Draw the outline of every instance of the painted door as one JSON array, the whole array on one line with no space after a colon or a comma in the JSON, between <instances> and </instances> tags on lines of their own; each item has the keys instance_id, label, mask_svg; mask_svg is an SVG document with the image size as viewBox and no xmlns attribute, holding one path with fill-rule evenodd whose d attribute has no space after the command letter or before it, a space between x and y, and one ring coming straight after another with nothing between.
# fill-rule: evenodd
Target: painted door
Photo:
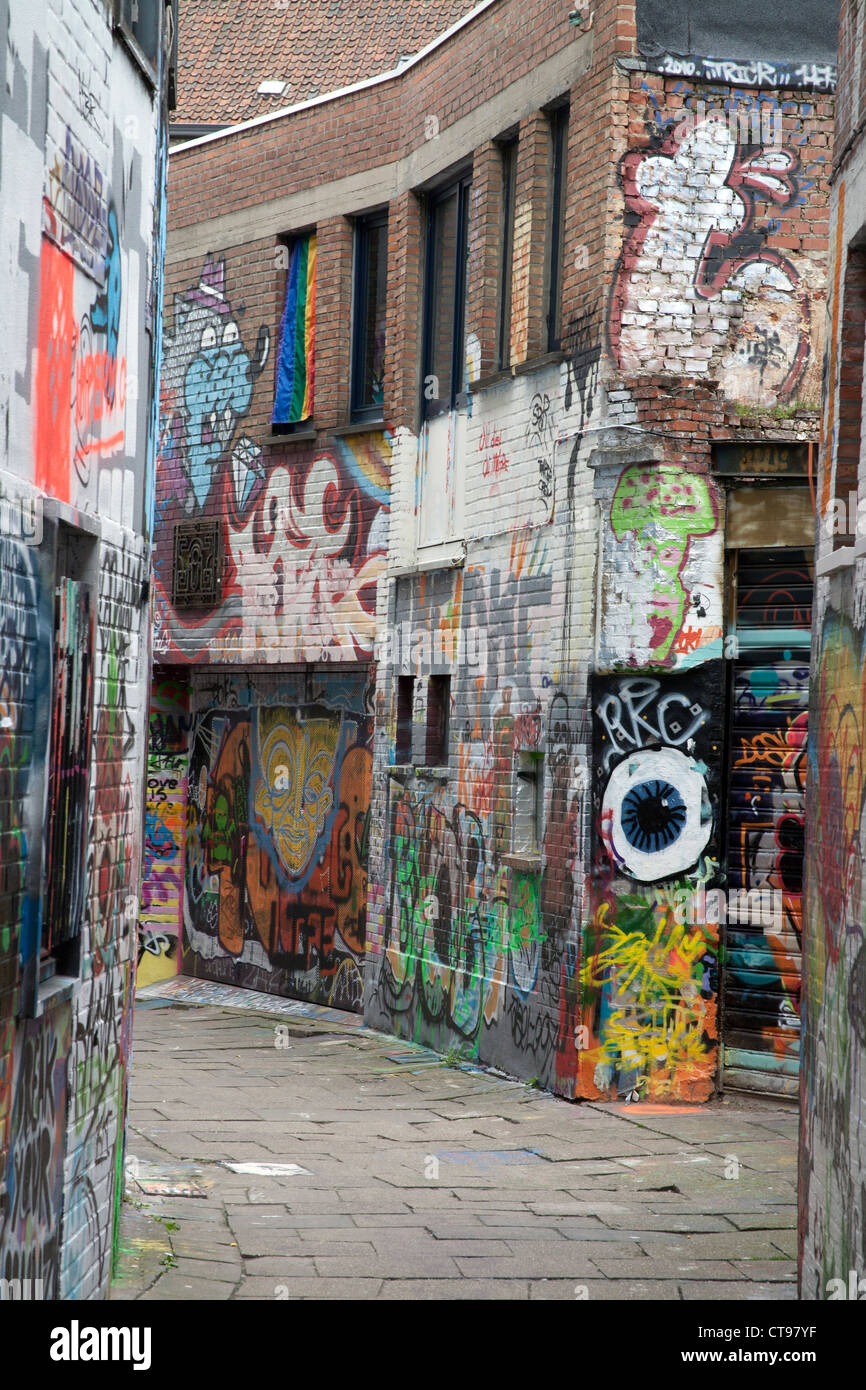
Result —
<instances>
[{"instance_id":1,"label":"painted door","mask_svg":"<svg viewBox=\"0 0 866 1390\"><path fill-rule=\"evenodd\" d=\"M372 718L366 707L367 670L340 674L319 667L308 675L280 676L278 686L260 692L242 677L227 689L228 701L220 708L205 701L193 714L188 778L182 964L184 974L362 1012L372 754Z\"/></svg>"},{"instance_id":2,"label":"painted door","mask_svg":"<svg viewBox=\"0 0 866 1390\"><path fill-rule=\"evenodd\" d=\"M797 1094L800 1044L801 937L805 772L813 569L812 550L779 548L735 552L736 642L730 685L728 808L726 835L728 885L723 960L723 1086L792 1096Z\"/></svg>"}]
</instances>

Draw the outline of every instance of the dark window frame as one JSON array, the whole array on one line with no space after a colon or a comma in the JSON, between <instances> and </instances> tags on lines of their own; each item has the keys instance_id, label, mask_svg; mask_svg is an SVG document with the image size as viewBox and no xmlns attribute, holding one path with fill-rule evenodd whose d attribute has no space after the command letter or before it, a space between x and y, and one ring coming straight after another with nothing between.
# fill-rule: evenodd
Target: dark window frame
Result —
<instances>
[{"instance_id":1,"label":"dark window frame","mask_svg":"<svg viewBox=\"0 0 866 1390\"><path fill-rule=\"evenodd\" d=\"M415 679L414 675L399 675L397 679L396 710L395 765L408 765L412 764L413 722Z\"/></svg>"},{"instance_id":2,"label":"dark window frame","mask_svg":"<svg viewBox=\"0 0 866 1390\"><path fill-rule=\"evenodd\" d=\"M276 309L276 345L274 349L274 337L271 341L274 353L273 374L273 389L271 394L270 429L272 436L286 436L299 435L305 439L315 437L317 431L315 397L314 391L313 407L309 416L299 421L274 421L272 417L276 403L280 355L282 343L280 334L291 267L292 254L297 241L315 235L318 243L319 224L314 223L277 235L275 243L275 251L282 251L286 258L285 267L278 270L278 285ZM318 294L318 269L314 293Z\"/></svg>"},{"instance_id":3,"label":"dark window frame","mask_svg":"<svg viewBox=\"0 0 866 1390\"><path fill-rule=\"evenodd\" d=\"M451 681L450 674L432 674L428 678L425 742L425 764L430 767L445 767L449 763Z\"/></svg>"},{"instance_id":4,"label":"dark window frame","mask_svg":"<svg viewBox=\"0 0 866 1390\"><path fill-rule=\"evenodd\" d=\"M369 295L369 278L370 231L375 228L388 228L388 208L355 219L354 230L354 256L352 298L353 305L350 380L350 419L352 423L384 420L384 402L380 405L365 405L359 400L364 374L365 329L370 308ZM387 295L387 251L386 247L386 279L385 286Z\"/></svg>"},{"instance_id":5,"label":"dark window frame","mask_svg":"<svg viewBox=\"0 0 866 1390\"><path fill-rule=\"evenodd\" d=\"M119 33L149 85L154 89L158 79L160 57L165 21L166 0L113 0L112 16L114 29ZM151 14L156 22L156 32L154 50L151 54L145 44L140 26L139 8ZM176 20L175 9L172 5L172 20Z\"/></svg>"},{"instance_id":6,"label":"dark window frame","mask_svg":"<svg viewBox=\"0 0 866 1390\"><path fill-rule=\"evenodd\" d=\"M564 218L567 177L567 155L570 109L569 104L563 103L548 113L551 132L551 162L547 267L546 343L548 352L559 351L562 345L562 324L561 320L564 237Z\"/></svg>"},{"instance_id":7,"label":"dark window frame","mask_svg":"<svg viewBox=\"0 0 866 1390\"><path fill-rule=\"evenodd\" d=\"M472 168L465 170L428 195L425 264L421 413L425 420L466 405L468 397L464 379L465 331L469 211L469 200L472 183ZM425 390L427 379L432 375L434 318L433 313L433 294L436 268L435 261L436 210L457 193L457 229L454 295L451 312L451 365L450 388L447 399L429 399Z\"/></svg>"},{"instance_id":8,"label":"dark window frame","mask_svg":"<svg viewBox=\"0 0 866 1390\"><path fill-rule=\"evenodd\" d=\"M502 165L502 181L500 279L497 325L497 367L501 372L510 368L510 349L512 305L514 228L516 200L515 196L517 167L518 139L516 135L499 142Z\"/></svg>"}]
</instances>

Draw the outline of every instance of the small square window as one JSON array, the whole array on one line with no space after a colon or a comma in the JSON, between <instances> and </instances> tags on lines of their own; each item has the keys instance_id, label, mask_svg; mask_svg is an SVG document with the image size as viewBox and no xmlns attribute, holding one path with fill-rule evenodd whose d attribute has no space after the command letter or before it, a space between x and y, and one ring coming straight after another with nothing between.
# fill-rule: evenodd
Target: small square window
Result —
<instances>
[{"instance_id":1,"label":"small square window","mask_svg":"<svg viewBox=\"0 0 866 1390\"><path fill-rule=\"evenodd\" d=\"M354 296L351 388L351 417L353 421L382 419L384 407L384 372L386 325L387 253L388 226L387 215L383 213L357 220L355 233Z\"/></svg>"},{"instance_id":2,"label":"small square window","mask_svg":"<svg viewBox=\"0 0 866 1390\"><path fill-rule=\"evenodd\" d=\"M414 697L415 678L411 676L399 676L397 690L397 723L395 757L396 765L407 764L412 761L412 720Z\"/></svg>"},{"instance_id":3,"label":"small square window","mask_svg":"<svg viewBox=\"0 0 866 1390\"><path fill-rule=\"evenodd\" d=\"M448 751L450 714L450 676L435 675L429 678L428 687L425 761L428 767L444 767L449 761Z\"/></svg>"}]
</instances>

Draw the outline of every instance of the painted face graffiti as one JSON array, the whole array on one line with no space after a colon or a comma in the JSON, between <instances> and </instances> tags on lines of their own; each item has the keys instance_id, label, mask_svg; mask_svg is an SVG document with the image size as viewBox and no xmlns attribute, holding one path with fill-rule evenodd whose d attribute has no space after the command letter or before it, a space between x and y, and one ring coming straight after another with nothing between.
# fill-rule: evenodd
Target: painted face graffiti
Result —
<instances>
[{"instance_id":1,"label":"painted face graffiti","mask_svg":"<svg viewBox=\"0 0 866 1390\"><path fill-rule=\"evenodd\" d=\"M286 723L263 709L258 722L260 781L254 804L256 815L269 832L282 864L291 877L297 877L307 865L322 834L334 803L333 778L341 721L313 720L303 725L292 722Z\"/></svg>"},{"instance_id":2,"label":"painted face graffiti","mask_svg":"<svg viewBox=\"0 0 866 1390\"><path fill-rule=\"evenodd\" d=\"M359 1010L363 1001L361 972L366 926L367 847L371 768L371 720L307 701L299 696L296 702L208 712L196 718L190 763L183 962L188 973L222 971L219 978ZM361 696L350 684L356 706Z\"/></svg>"},{"instance_id":3,"label":"painted face graffiti","mask_svg":"<svg viewBox=\"0 0 866 1390\"><path fill-rule=\"evenodd\" d=\"M618 542L633 534L640 583L647 591L646 622L649 628L648 648L651 662L665 663L671 660L675 640L681 632L689 601L682 579L692 538L710 535L718 528L716 510L707 479L676 465L661 464L654 466L635 465L624 470L617 485L611 508L611 527Z\"/></svg>"}]
</instances>

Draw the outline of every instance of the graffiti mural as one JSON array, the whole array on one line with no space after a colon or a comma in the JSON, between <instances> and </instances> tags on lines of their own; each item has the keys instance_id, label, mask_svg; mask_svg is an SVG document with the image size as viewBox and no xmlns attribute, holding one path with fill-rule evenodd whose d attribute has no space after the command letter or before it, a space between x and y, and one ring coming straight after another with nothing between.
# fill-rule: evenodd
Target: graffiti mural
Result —
<instances>
[{"instance_id":1,"label":"graffiti mural","mask_svg":"<svg viewBox=\"0 0 866 1390\"><path fill-rule=\"evenodd\" d=\"M150 703L144 859L140 915L142 937L139 949L158 956L170 950L169 943L158 945L164 932L177 943L180 933L183 891L183 857L186 815L188 751L192 720L189 710L189 691L187 685L169 675L158 675L154 679Z\"/></svg>"},{"instance_id":2,"label":"graffiti mural","mask_svg":"<svg viewBox=\"0 0 866 1390\"><path fill-rule=\"evenodd\" d=\"M632 666L687 668L722 652L722 596L723 589L722 500L713 479L675 463L630 465L618 477L610 505L610 526L604 538L605 581L603 586L602 633L599 664L616 668Z\"/></svg>"},{"instance_id":3,"label":"graffiti mural","mask_svg":"<svg viewBox=\"0 0 866 1390\"><path fill-rule=\"evenodd\" d=\"M156 524L155 652L164 660L352 661L369 658L374 644L377 583L384 572L391 441L387 430L336 441L328 452L311 457L292 449L293 463L283 463L277 441L264 448L239 428L252 409L254 392L271 354L269 327L260 325L254 343L246 341L228 298L225 258L207 257L198 284L174 296L174 333L167 339L162 389ZM219 514L224 564L219 601L193 613L175 609L172 599L172 536L176 521Z\"/></svg>"},{"instance_id":4,"label":"graffiti mural","mask_svg":"<svg viewBox=\"0 0 866 1390\"><path fill-rule=\"evenodd\" d=\"M614 357L622 372L693 376L702 373L717 380L728 399L769 406L796 393L811 353L810 267L808 258L796 258L773 244L783 218L802 203L805 190L812 187L814 168L803 169L802 121L772 98L764 97L757 123L765 142L756 144L744 94L730 95L713 111L684 84L677 84L677 114L664 116L653 88L644 82L650 143L625 154L621 174L631 231L624 246L611 298L610 341ZM768 101L779 114L773 132L780 131L783 114L790 133L787 144L771 139L765 114Z\"/></svg>"},{"instance_id":5,"label":"graffiti mural","mask_svg":"<svg viewBox=\"0 0 866 1390\"><path fill-rule=\"evenodd\" d=\"M823 614L813 672L808 749L811 794L808 813L809 851L806 881L806 915L808 927L804 934L800 1182L800 1211L803 1297L826 1299L830 1280L861 1269L866 1243L866 1158L861 1131L866 1082L862 1061L866 1044L866 953L864 949L864 889L862 867L866 853L866 697L864 628L847 615L857 611L849 577L836 606ZM855 584L862 594L861 574Z\"/></svg>"},{"instance_id":6,"label":"graffiti mural","mask_svg":"<svg viewBox=\"0 0 866 1390\"><path fill-rule=\"evenodd\" d=\"M60 1236L67 1084L66 1062L70 1045L71 1011L66 1005L38 1020L29 1020L20 1025L12 1128L13 1138L0 1207L0 1279L42 1280L42 1297L58 1298L60 1262Z\"/></svg>"},{"instance_id":7,"label":"graffiti mural","mask_svg":"<svg viewBox=\"0 0 866 1390\"><path fill-rule=\"evenodd\" d=\"M35 483L49 494L135 529L144 492L144 479L135 463L138 440L145 438L146 379L138 382L139 361L144 359L143 305L138 305L138 289L146 277L147 256L139 153L130 150L117 132L112 168L117 197L110 194L97 164L91 160L79 168L78 156L66 151L67 172L52 182L63 193L59 204L46 197L43 204L45 227L40 253L38 323L36 327L34 417ZM67 214L73 212L89 226L70 227Z\"/></svg>"},{"instance_id":8,"label":"graffiti mural","mask_svg":"<svg viewBox=\"0 0 866 1390\"><path fill-rule=\"evenodd\" d=\"M38 584L34 550L8 534L0 533L0 802L4 834L3 863L10 890L0 895L0 1126L0 1156L7 1151L12 1122L15 1021L18 1011L18 963L21 923L25 905L23 888L27 837L27 799L29 776L41 761L33 748L33 716L37 680L35 644L25 636L37 630Z\"/></svg>"},{"instance_id":9,"label":"graffiti mural","mask_svg":"<svg viewBox=\"0 0 866 1390\"><path fill-rule=\"evenodd\" d=\"M683 677L593 676L591 689L593 718L593 806L592 921L586 931L580 976L581 1018L591 1043L580 1057L577 1095L705 1100L712 1091L715 1063L718 926L704 913L682 912L683 893L690 902L718 878L722 671L720 663L709 663Z\"/></svg>"},{"instance_id":10,"label":"graffiti mural","mask_svg":"<svg viewBox=\"0 0 866 1390\"><path fill-rule=\"evenodd\" d=\"M574 1090L576 933L579 912L583 787L578 778L582 725L575 705L555 686L550 662L563 587L549 565L545 543L537 534L510 537L497 554L460 572L431 574L401 590L396 612L400 639L391 674L412 672L415 678L414 722L423 726L427 716L427 676L449 669L454 718L448 783L392 770L384 780L380 873L383 886L381 950L371 967L366 1017L400 1036L530 1074L566 1093ZM532 765L547 809L543 836L516 852L515 797L519 769ZM395 728L393 710L383 721L393 742ZM380 690L390 670L379 667Z\"/></svg>"},{"instance_id":11,"label":"graffiti mural","mask_svg":"<svg viewBox=\"0 0 866 1390\"><path fill-rule=\"evenodd\" d=\"M810 554L794 551L739 551L737 574L737 636L741 649L733 671L727 861L729 886L754 906L727 923L724 989L725 1015L725 1071L732 1085L755 1085L748 1073L765 1073L764 1087L795 1095L799 1072L803 860L805 844L805 796L813 565Z\"/></svg>"},{"instance_id":12,"label":"graffiti mural","mask_svg":"<svg viewBox=\"0 0 866 1390\"><path fill-rule=\"evenodd\" d=\"M365 943L372 724L363 707L363 685L356 679L335 677L323 681L318 697L285 691L287 698L198 713L194 721L190 753L183 951L184 971L359 1011L363 1003L362 973Z\"/></svg>"}]
</instances>

